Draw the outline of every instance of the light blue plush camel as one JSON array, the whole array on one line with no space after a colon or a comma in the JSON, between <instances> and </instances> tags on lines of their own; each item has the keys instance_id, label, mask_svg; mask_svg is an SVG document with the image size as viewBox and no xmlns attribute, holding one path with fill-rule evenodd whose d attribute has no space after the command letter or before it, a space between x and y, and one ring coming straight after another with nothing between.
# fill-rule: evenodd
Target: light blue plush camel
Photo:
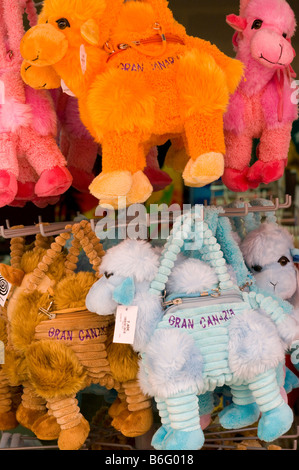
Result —
<instances>
[{"instance_id":1,"label":"light blue plush camel","mask_svg":"<svg viewBox=\"0 0 299 470\"><path fill-rule=\"evenodd\" d=\"M140 365L140 382L143 392L155 398L160 416L162 425L153 437L152 445L157 449L168 450L199 450L205 442L199 419L200 414L198 397L225 385L230 387L233 397L233 403L221 412L220 421L223 427L232 429L255 423L259 417L258 436L261 440L271 442L289 430L293 421L293 412L282 398L277 378L277 367L282 363L287 345L279 335L279 331L292 341L293 320L274 299L253 291L249 293L242 292L238 286L244 275L244 286L248 281L248 270L244 268L244 260L237 266L239 250L235 260L231 243L227 236L230 229L228 220L219 217L218 211L205 209L204 221L198 220L194 211L177 220L161 256L158 273L151 285L150 293L154 296L161 296L166 288L165 313L147 344ZM175 266L179 253L183 251L192 229L197 236L196 245L197 256L181 261ZM235 267L238 283L233 282L226 267L230 260ZM202 239L200 245L198 237L199 232Z\"/></svg>"}]
</instances>

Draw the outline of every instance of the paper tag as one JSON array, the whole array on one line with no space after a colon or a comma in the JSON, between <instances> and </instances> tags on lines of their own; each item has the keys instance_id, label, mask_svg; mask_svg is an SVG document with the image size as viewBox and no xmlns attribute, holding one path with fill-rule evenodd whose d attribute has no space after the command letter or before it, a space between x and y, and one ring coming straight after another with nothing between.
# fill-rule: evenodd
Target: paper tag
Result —
<instances>
[{"instance_id":1,"label":"paper tag","mask_svg":"<svg viewBox=\"0 0 299 470\"><path fill-rule=\"evenodd\" d=\"M117 308L116 315L115 326L113 342L116 343L129 344L133 344L134 340L135 333L138 308L137 306L132 306L128 307L124 306L120 306Z\"/></svg>"},{"instance_id":2,"label":"paper tag","mask_svg":"<svg viewBox=\"0 0 299 470\"><path fill-rule=\"evenodd\" d=\"M5 346L3 342L1 340L0 343L0 364L4 364L5 362Z\"/></svg>"},{"instance_id":3,"label":"paper tag","mask_svg":"<svg viewBox=\"0 0 299 470\"><path fill-rule=\"evenodd\" d=\"M86 50L84 45L83 43L80 47L80 59L81 67L83 75L86 73L87 65L87 57Z\"/></svg>"},{"instance_id":4,"label":"paper tag","mask_svg":"<svg viewBox=\"0 0 299 470\"><path fill-rule=\"evenodd\" d=\"M61 80L61 87L63 91L63 92L72 97L75 97L75 94L70 90L62 79Z\"/></svg>"},{"instance_id":5,"label":"paper tag","mask_svg":"<svg viewBox=\"0 0 299 470\"><path fill-rule=\"evenodd\" d=\"M5 103L5 86L4 82L0 80L0 105L4 105Z\"/></svg>"},{"instance_id":6,"label":"paper tag","mask_svg":"<svg viewBox=\"0 0 299 470\"><path fill-rule=\"evenodd\" d=\"M7 298L9 294L10 290L12 286L0 273L0 305L3 306L4 306Z\"/></svg>"}]
</instances>

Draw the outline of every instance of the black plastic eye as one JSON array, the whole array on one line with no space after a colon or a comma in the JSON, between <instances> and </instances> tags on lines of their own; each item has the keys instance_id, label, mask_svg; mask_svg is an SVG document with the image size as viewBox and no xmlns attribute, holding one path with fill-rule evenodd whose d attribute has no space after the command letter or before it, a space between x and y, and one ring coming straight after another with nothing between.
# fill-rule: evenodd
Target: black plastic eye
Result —
<instances>
[{"instance_id":1,"label":"black plastic eye","mask_svg":"<svg viewBox=\"0 0 299 470\"><path fill-rule=\"evenodd\" d=\"M287 36L287 33L283 33L282 35L286 40Z\"/></svg>"},{"instance_id":2,"label":"black plastic eye","mask_svg":"<svg viewBox=\"0 0 299 470\"><path fill-rule=\"evenodd\" d=\"M278 260L278 264L279 262L281 266L286 266L290 261L287 257L283 256Z\"/></svg>"},{"instance_id":3,"label":"black plastic eye","mask_svg":"<svg viewBox=\"0 0 299 470\"><path fill-rule=\"evenodd\" d=\"M111 273L105 272L104 274L107 279L109 279L112 275L113 277L113 273Z\"/></svg>"},{"instance_id":4,"label":"black plastic eye","mask_svg":"<svg viewBox=\"0 0 299 470\"><path fill-rule=\"evenodd\" d=\"M59 29L63 30L67 28L68 27L70 27L70 25L69 21L65 18L61 18L56 21L58 25Z\"/></svg>"},{"instance_id":5,"label":"black plastic eye","mask_svg":"<svg viewBox=\"0 0 299 470\"><path fill-rule=\"evenodd\" d=\"M259 265L256 265L252 266L252 269L257 272L261 272L262 271L262 267Z\"/></svg>"},{"instance_id":6,"label":"black plastic eye","mask_svg":"<svg viewBox=\"0 0 299 470\"><path fill-rule=\"evenodd\" d=\"M261 28L263 23L263 21L259 19L258 19L254 21L252 25L252 28L250 29L255 29L257 30Z\"/></svg>"}]
</instances>

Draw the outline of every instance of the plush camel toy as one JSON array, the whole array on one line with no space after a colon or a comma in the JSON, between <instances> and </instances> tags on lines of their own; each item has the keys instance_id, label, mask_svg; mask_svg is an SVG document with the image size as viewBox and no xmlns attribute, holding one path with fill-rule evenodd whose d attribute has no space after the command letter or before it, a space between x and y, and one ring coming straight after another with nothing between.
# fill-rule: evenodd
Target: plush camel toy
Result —
<instances>
[{"instance_id":1,"label":"plush camel toy","mask_svg":"<svg viewBox=\"0 0 299 470\"><path fill-rule=\"evenodd\" d=\"M164 305L166 311L147 344L140 363L139 379L144 392L154 396L160 413L162 424L153 439L153 446L159 450L195 450L201 448L204 442L204 436L199 421L198 395L213 390L218 386L226 385L230 387L237 402L221 411L220 422L222 426L229 429L242 427L243 422L254 424L260 416L258 427L258 437L268 442L276 439L289 429L293 421L293 412L282 398L276 375L276 368L284 358L286 343L290 344L294 340L293 323L271 298L242 293L229 274L225 261L233 255L232 244L227 237L229 228L213 219L198 222L202 232L201 245L197 245L198 259L188 259L176 269L174 265L184 243L197 229L196 216L191 213L189 224L181 219L175 224L160 260L159 273L151 284L150 293L159 296L166 290ZM282 341L280 334L284 328L286 342ZM261 307L266 314L259 312Z\"/></svg>"},{"instance_id":2,"label":"plush camel toy","mask_svg":"<svg viewBox=\"0 0 299 470\"><path fill-rule=\"evenodd\" d=\"M117 358L114 363L110 360L111 368L113 375L120 383L123 393L110 411L113 418L112 425L119 429L125 436L132 435L133 428L142 429L144 433L149 430L153 422L151 400L142 393L137 379L139 362L138 355L142 353L156 325L163 315L160 299L152 296L148 293L150 284L157 272L159 258L158 254L149 243L144 241L128 239L107 250L102 262L100 272L104 275L91 288L86 298L86 307L100 316L109 314L116 314L117 306L133 306L138 307L136 326L133 343L129 344L111 343L108 349L108 356ZM133 390L139 396L138 400L133 400Z\"/></svg>"},{"instance_id":3,"label":"plush camel toy","mask_svg":"<svg viewBox=\"0 0 299 470\"><path fill-rule=\"evenodd\" d=\"M234 43L237 53L236 57L245 64L245 74L235 94L231 97L229 107L224 119L226 151L225 160L225 169L222 179L224 183L230 190L243 192L251 188L255 188L261 183L267 184L281 178L286 167L291 136L292 123L297 119L298 113L297 104L291 99L295 89L291 81L294 76L291 64L295 56L295 52L291 44L291 39L295 32L296 22L294 14L288 3L284 0L241 0L240 16L232 15L227 16L227 23L235 29ZM250 167L253 150L253 139L259 139L256 155L257 161Z\"/></svg>"},{"instance_id":4,"label":"plush camel toy","mask_svg":"<svg viewBox=\"0 0 299 470\"><path fill-rule=\"evenodd\" d=\"M17 421L34 432L40 440L58 439L59 449L72 450L80 448L84 443L89 433L89 425L82 415L76 399L77 393L92 384L100 384L108 389L115 388L119 396L108 412L115 418L113 425L129 436L135 437L143 434L150 429L152 422L151 402L141 391L136 382L138 367L138 355L124 345L112 345L114 326L114 315L101 316L88 312L85 306L85 298L92 286L101 275L98 270L103 254L102 246L87 221L84 220L73 226L71 230L58 236L48 249L40 249L34 253L26 252L23 256L19 271L24 277L24 267L27 273L9 301L7 309L11 334L11 349L8 353L5 368L5 373L10 385L22 385L23 389L22 400L16 412ZM81 246L86 253L94 272L76 270ZM74 237L68 251L63 250L72 233ZM119 367L121 357L126 357L121 363L124 368ZM118 379L127 378L120 384Z\"/></svg>"},{"instance_id":5,"label":"plush camel toy","mask_svg":"<svg viewBox=\"0 0 299 470\"><path fill-rule=\"evenodd\" d=\"M52 348L46 341L41 341L37 344L33 344L38 338L35 330L38 325L43 329L49 306L55 287L69 275L73 279L69 281L75 289L77 297L72 294L72 300L74 304L79 303L81 294L84 307L84 289L78 288L85 286L87 290L96 279L96 275L89 273L82 273L74 280L71 275L75 267L79 250L80 242L89 254L91 265L95 267L99 264L101 245L93 232L81 226L88 223L84 221L74 227L78 236L67 254L63 248L72 232L67 232L56 238L49 248L39 247L33 251L29 250L22 254L18 269L4 266L6 278L12 279L12 268L23 274L23 278L9 300L7 307L7 316L10 328L10 347L7 351L5 364L3 370L11 385L21 385L23 389L22 400L16 412L16 418L19 423L33 431L39 439L46 440L58 439L58 444L61 449L76 449L82 446L89 432L89 425L81 414L74 396L75 392L70 394L70 390L74 391L78 387L85 387L87 375L82 363L88 359L85 354L80 363L72 350L61 350L55 343ZM49 358L53 349L58 351L56 355L60 353L60 366L65 363L66 369L56 368L60 375L64 377L63 385L64 389L63 400L59 400L61 388L56 380L54 389L59 397L50 395L51 381L46 380L48 393L40 393L36 383L39 377L36 370L37 365L34 359L27 360L38 348L41 348L39 359L43 359L43 351L47 349ZM61 302L66 301L67 287L65 282L63 291L60 296ZM44 367L43 374L49 373L49 367ZM102 366L101 371L104 377L108 374ZM93 326L104 327L103 322ZM72 330L72 325L69 321L68 326ZM101 340L105 339L105 335L101 335Z\"/></svg>"},{"instance_id":6,"label":"plush camel toy","mask_svg":"<svg viewBox=\"0 0 299 470\"><path fill-rule=\"evenodd\" d=\"M189 159L183 174L186 185L203 186L219 178L223 174L225 149L223 131L223 118L229 99L239 83L242 73L242 63L226 56L208 42L188 36L184 28L174 20L165 0L153 0L132 2L96 0L87 2L70 0L62 4L51 0L45 0L39 19L39 24L26 33L21 44L21 52L25 62L22 69L24 82L32 84L26 77L26 69L31 65L42 67L52 66L57 74L77 97L82 121L98 143L102 145L102 172L90 185L90 192L99 199L101 205L109 204L117 207L146 201L152 192L152 186L143 172L146 165L146 155L150 148L163 143L171 138L175 150L181 155L187 153Z\"/></svg>"},{"instance_id":7,"label":"plush camel toy","mask_svg":"<svg viewBox=\"0 0 299 470\"><path fill-rule=\"evenodd\" d=\"M22 65L23 71L23 75L31 86L36 89L50 89L55 106L59 125L59 142L60 148L67 161L67 165L73 179L72 186L81 192L87 192L90 184L95 176L93 172L97 157L101 153L101 149L90 134L81 121L77 98L67 89L56 88L60 86L61 80L52 66L38 67L24 63ZM152 147L146 157L146 167L144 171L155 191L160 191L170 184L172 180L166 172L160 169L158 161L158 151L156 147Z\"/></svg>"},{"instance_id":8,"label":"plush camel toy","mask_svg":"<svg viewBox=\"0 0 299 470\"><path fill-rule=\"evenodd\" d=\"M30 393L25 393L29 390L25 385L24 389L26 398L31 396L32 400L28 399L23 401L27 410L27 417L24 421L17 410L22 398L16 406L14 397L18 394L22 393L24 368L22 366L22 358L18 351L14 347L12 341L11 321L13 306L19 296L24 278L32 268L32 262L37 259L40 259L41 252L49 248L51 241L38 234L34 243L30 245L25 245L25 238L21 237L15 237L11 239L11 248L10 265L0 264L0 272L3 278L11 284L10 292L5 304L1 309L1 316L2 322L1 335L5 344L5 364L1 367L0 380L0 428L2 431L15 428L20 423L31 429L31 424L42 414L47 412L45 404L38 397L34 398ZM43 436L42 437L53 439L51 432ZM48 274L52 278L52 271ZM57 272L61 271L56 266Z\"/></svg>"},{"instance_id":9,"label":"plush camel toy","mask_svg":"<svg viewBox=\"0 0 299 470\"><path fill-rule=\"evenodd\" d=\"M61 195L70 187L72 180L71 176L66 167L66 162L56 143L56 115L51 98L46 91L41 91L34 90L23 83L20 72L22 61L20 53L20 42L24 34L23 21L23 14L26 7L31 24L35 24L36 17L34 3L30 0L2 0L0 5L2 21L0 31L0 61L1 65L0 78L1 97L0 102L1 154L0 185L0 207L19 201L29 201L36 202Z\"/></svg>"}]
</instances>

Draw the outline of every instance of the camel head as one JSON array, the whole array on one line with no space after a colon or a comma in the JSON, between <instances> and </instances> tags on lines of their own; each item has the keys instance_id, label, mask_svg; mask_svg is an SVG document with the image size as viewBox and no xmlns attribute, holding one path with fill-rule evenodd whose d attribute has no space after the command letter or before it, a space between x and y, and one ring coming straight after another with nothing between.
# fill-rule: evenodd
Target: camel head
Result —
<instances>
[{"instance_id":1,"label":"camel head","mask_svg":"<svg viewBox=\"0 0 299 470\"><path fill-rule=\"evenodd\" d=\"M243 57L251 57L266 67L274 69L283 69L291 64L295 56L295 52L291 44L291 39L295 32L296 22L294 12L285 0L243 0L241 3L240 14L239 16L232 14L227 17L227 23L237 31L234 37L234 44L237 50L242 52Z\"/></svg>"},{"instance_id":2,"label":"camel head","mask_svg":"<svg viewBox=\"0 0 299 470\"><path fill-rule=\"evenodd\" d=\"M21 53L24 60L23 69L23 77L27 83L31 84L31 80L26 79L25 69L30 65L37 67L50 67L43 72L45 78L47 70L51 76L49 80L55 82L55 74L52 68L63 79L73 75L78 75L78 72L85 73L82 64L82 50L87 50L89 61L92 61L91 48L99 50L107 40L117 14L124 0L117 0L112 3L105 0L94 0L87 2L83 0L45 0L37 25L29 29L22 39L21 46Z\"/></svg>"}]
</instances>

